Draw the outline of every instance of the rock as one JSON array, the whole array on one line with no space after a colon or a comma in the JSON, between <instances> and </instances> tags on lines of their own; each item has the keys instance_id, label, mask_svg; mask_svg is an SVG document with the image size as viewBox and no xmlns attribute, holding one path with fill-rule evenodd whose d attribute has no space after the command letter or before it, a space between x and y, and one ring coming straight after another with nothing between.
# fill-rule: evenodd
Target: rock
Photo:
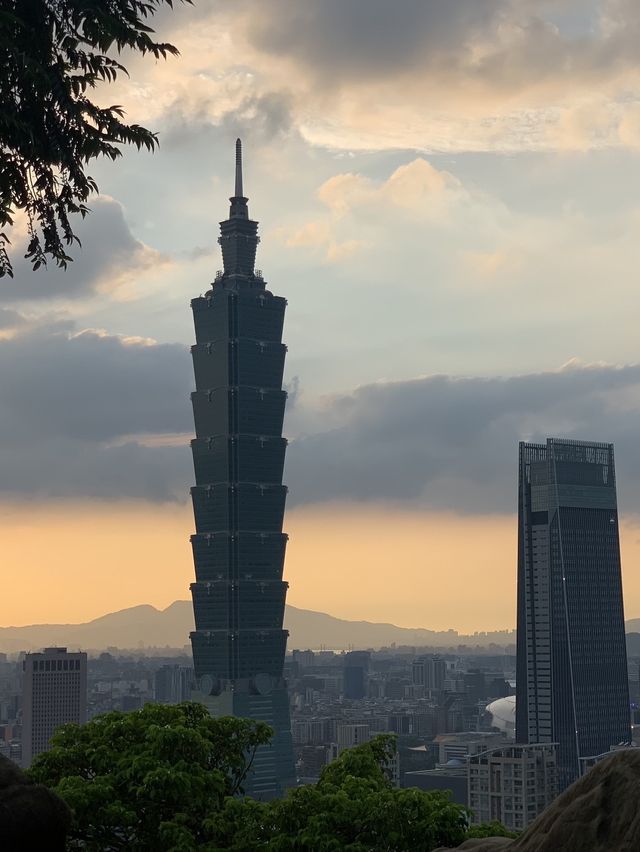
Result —
<instances>
[{"instance_id":1,"label":"rock","mask_svg":"<svg viewBox=\"0 0 640 852\"><path fill-rule=\"evenodd\" d=\"M464 842L456 849L461 850L474 850L474 852L494 852L494 850L500 850L508 848L512 850L513 839L502 837L495 837L493 838L482 838L470 839ZM449 848L440 847L433 852L450 852Z\"/></svg>"},{"instance_id":2,"label":"rock","mask_svg":"<svg viewBox=\"0 0 640 852\"><path fill-rule=\"evenodd\" d=\"M35 852L35 850L47 850L47 852L64 852L66 845L66 836L71 820L71 814L67 806L60 797L43 785L34 784L24 772L4 756L0 755L0 849L15 852Z\"/></svg>"},{"instance_id":3,"label":"rock","mask_svg":"<svg viewBox=\"0 0 640 852\"><path fill-rule=\"evenodd\" d=\"M529 827L518 839L493 838L465 841L458 849L479 852L492 852L505 849L511 852L638 852L640 848L640 749L628 749L614 753L604 759L557 798Z\"/></svg>"},{"instance_id":4,"label":"rock","mask_svg":"<svg viewBox=\"0 0 640 852\"><path fill-rule=\"evenodd\" d=\"M491 838L482 838L470 839L462 843L456 850L473 850L473 852L494 852L494 850L513 849L514 840L503 837L495 837ZM433 852L451 852L450 847L440 847Z\"/></svg>"}]
</instances>

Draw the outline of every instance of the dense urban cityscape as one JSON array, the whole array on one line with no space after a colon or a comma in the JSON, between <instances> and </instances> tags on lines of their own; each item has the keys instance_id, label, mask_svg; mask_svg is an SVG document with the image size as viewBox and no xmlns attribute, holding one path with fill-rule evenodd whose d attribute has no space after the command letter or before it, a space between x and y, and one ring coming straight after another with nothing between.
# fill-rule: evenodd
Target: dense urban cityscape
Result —
<instances>
[{"instance_id":1,"label":"dense urban cityscape","mask_svg":"<svg viewBox=\"0 0 640 852\"><path fill-rule=\"evenodd\" d=\"M366 651L294 650L286 657L285 670L288 685L297 783L314 783L325 765L343 749L365 742L381 732L397 736L397 761L393 780L398 786L434 790L451 790L454 800L471 807L478 823L498 819L511 829L521 830L550 803L558 791L556 746L550 744L516 744L515 692L516 650L513 646L459 654L426 648L400 647ZM26 725L34 725L45 732L40 751L57 725L66 720L82 721L113 710L132 712L151 702L170 704L190 700L195 678L190 653L166 657L120 652L114 648L88 657L57 649L0 659L0 753L21 764L30 757L24 750ZM80 677L72 684L73 670L63 669L47 703L35 709L23 678L36 660L49 661L81 660ZM629 692L633 709L630 716L633 744L640 743L640 648L629 659ZM487 793L489 764L507 766L515 773L512 786L504 786L488 811L480 796ZM65 696L78 704L67 706L67 715L55 716ZM523 786L515 780L535 778L535 786ZM79 706L86 688L86 706Z\"/></svg>"}]
</instances>

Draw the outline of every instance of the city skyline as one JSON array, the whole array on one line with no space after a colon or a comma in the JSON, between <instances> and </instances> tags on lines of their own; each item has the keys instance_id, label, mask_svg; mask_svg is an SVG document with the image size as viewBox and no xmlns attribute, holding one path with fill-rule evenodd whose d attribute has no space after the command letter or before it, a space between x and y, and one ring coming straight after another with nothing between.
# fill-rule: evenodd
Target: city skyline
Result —
<instances>
[{"instance_id":1,"label":"city skyline","mask_svg":"<svg viewBox=\"0 0 640 852\"><path fill-rule=\"evenodd\" d=\"M102 192L77 230L82 241L68 270L31 273L21 259L25 228L20 218L12 235L16 277L0 286L0 401L0 525L5 557L17 577L10 601L0 601L0 624L80 621L137 603L165 606L182 597L191 577L187 491L190 480L190 327L186 301L217 274L211 236L227 192L228 148L240 134L251 152L251 187L265 238L261 264L289 303L286 371L290 548L285 569L294 605L344 616L466 632L515 626L513 467L518 441L540 441L547 435L611 441L616 445L627 616L640 616L640 463L634 446L640 422L635 270L640 260L636 231L640 216L640 88L632 46L640 25L638 12L630 2L561 0L541 4L464 0L443 4L402 0L390 17L385 4L315 2L298 9L288 0L274 1L269 16L252 0L229 6L178 7L153 18L160 38L176 44L182 55L162 63L131 62L131 76L101 90L105 103L123 103L128 119L158 129L161 148L153 154L128 150L117 164L98 162L93 170ZM391 563L397 582L383 587Z\"/></svg>"}]
</instances>

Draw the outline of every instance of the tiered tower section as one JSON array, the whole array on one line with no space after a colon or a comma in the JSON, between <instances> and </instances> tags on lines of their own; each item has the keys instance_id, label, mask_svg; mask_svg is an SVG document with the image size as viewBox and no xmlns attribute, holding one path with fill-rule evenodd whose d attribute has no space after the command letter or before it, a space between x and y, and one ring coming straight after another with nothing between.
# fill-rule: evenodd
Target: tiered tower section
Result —
<instances>
[{"instance_id":1,"label":"tiered tower section","mask_svg":"<svg viewBox=\"0 0 640 852\"><path fill-rule=\"evenodd\" d=\"M197 532L192 538L196 580L191 587L196 627L191 637L198 690L193 697L207 705L213 715L236 715L268 722L276 732L271 744L258 751L245 790L259 799L279 796L295 782L287 689L283 669L287 637L283 624L287 584L282 578L287 537L282 530L287 488L282 483L286 443L282 433L286 394L282 387L286 348L281 342L286 300L267 291L262 275L254 269L258 223L250 220L242 186L241 142L236 140L236 184L228 219L220 224L224 269L205 296L192 300L197 345L192 348L196 389L192 396L196 437L192 442L196 486L191 491Z\"/></svg>"}]
</instances>

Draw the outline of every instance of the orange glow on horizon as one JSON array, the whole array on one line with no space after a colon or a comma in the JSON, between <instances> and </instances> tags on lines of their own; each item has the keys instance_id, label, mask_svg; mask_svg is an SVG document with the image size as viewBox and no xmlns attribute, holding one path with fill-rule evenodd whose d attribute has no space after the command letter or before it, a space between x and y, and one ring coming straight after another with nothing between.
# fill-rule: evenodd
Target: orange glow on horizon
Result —
<instances>
[{"instance_id":1,"label":"orange glow on horizon","mask_svg":"<svg viewBox=\"0 0 640 852\"><path fill-rule=\"evenodd\" d=\"M390 622L403 626L467 632L513 628L515 623L516 519L509 515L463 516L374 505L331 504L294 509L287 513L285 527L290 535L285 577L290 583L288 602L297 607L321 611L346 619ZM113 504L89 502L52 504L3 504L0 520L5 571L5 592L0 599L0 626L86 621L109 612L144 603L164 608L177 599L188 599L193 570L189 541L193 523L190 505ZM625 603L627 619L640 615L640 581L634 568L640 560L639 524L631 518L622 523L623 570L625 574Z\"/></svg>"}]
</instances>

